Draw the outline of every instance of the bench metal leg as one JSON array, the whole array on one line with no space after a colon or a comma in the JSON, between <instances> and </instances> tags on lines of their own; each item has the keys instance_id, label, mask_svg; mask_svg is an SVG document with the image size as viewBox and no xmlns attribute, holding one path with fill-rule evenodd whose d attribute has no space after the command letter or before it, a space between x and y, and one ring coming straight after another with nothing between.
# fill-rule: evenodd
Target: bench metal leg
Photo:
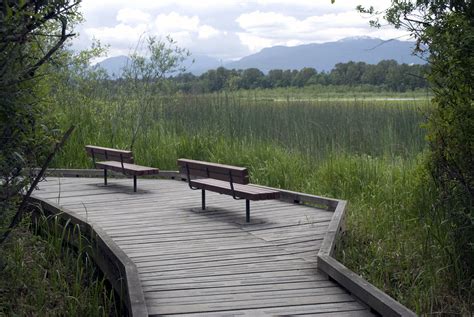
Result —
<instances>
[{"instance_id":1,"label":"bench metal leg","mask_svg":"<svg viewBox=\"0 0 474 317\"><path fill-rule=\"evenodd\" d=\"M250 221L250 202L247 198L246 200L246 222L249 223Z\"/></svg>"},{"instance_id":2,"label":"bench metal leg","mask_svg":"<svg viewBox=\"0 0 474 317\"><path fill-rule=\"evenodd\" d=\"M205 210L205 191L203 188L202 193L202 210Z\"/></svg>"},{"instance_id":3,"label":"bench metal leg","mask_svg":"<svg viewBox=\"0 0 474 317\"><path fill-rule=\"evenodd\" d=\"M104 169L104 184L106 187L107 183L107 169Z\"/></svg>"},{"instance_id":4,"label":"bench metal leg","mask_svg":"<svg viewBox=\"0 0 474 317\"><path fill-rule=\"evenodd\" d=\"M133 176L134 188L134 192L137 192L137 176L135 175Z\"/></svg>"}]
</instances>

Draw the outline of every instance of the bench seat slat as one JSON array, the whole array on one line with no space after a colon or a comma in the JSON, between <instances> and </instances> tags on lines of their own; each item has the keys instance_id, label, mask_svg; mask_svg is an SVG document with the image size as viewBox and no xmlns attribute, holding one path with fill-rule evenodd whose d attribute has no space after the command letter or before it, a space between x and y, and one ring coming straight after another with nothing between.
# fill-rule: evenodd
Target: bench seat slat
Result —
<instances>
[{"instance_id":1,"label":"bench seat slat","mask_svg":"<svg viewBox=\"0 0 474 317\"><path fill-rule=\"evenodd\" d=\"M155 168L126 163L123 164L123 170L121 162L113 161L102 161L100 162L96 162L96 167L105 169L109 169L115 171L121 172L124 170L132 175L138 175L136 176L145 175L159 174L159 169Z\"/></svg>"},{"instance_id":2,"label":"bench seat slat","mask_svg":"<svg viewBox=\"0 0 474 317\"><path fill-rule=\"evenodd\" d=\"M125 154L131 155L133 153L130 151L126 150L122 150L104 147L88 145L86 146L85 147L87 152L91 154L92 150L104 153L106 151Z\"/></svg>"},{"instance_id":3,"label":"bench seat slat","mask_svg":"<svg viewBox=\"0 0 474 317\"><path fill-rule=\"evenodd\" d=\"M234 190L237 197L251 200L255 200L278 199L280 196L280 192L264 188L254 186L251 184L246 185L240 184L234 184ZM228 195L232 195L232 191L229 182L210 178L201 179L191 180L190 185L201 189L208 190Z\"/></svg>"},{"instance_id":4,"label":"bench seat slat","mask_svg":"<svg viewBox=\"0 0 474 317\"><path fill-rule=\"evenodd\" d=\"M197 167L205 165L206 166L210 168L222 169L229 170L244 172L247 171L247 168L217 163L206 162L202 161L180 158L182 159L178 159L178 164L181 165L185 165L186 163L191 167Z\"/></svg>"},{"instance_id":5,"label":"bench seat slat","mask_svg":"<svg viewBox=\"0 0 474 317\"><path fill-rule=\"evenodd\" d=\"M101 147L97 146L87 145L85 148L88 155L92 156L96 159L110 161L117 161L127 163L134 163L133 155L131 151L113 149L111 148Z\"/></svg>"},{"instance_id":6,"label":"bench seat slat","mask_svg":"<svg viewBox=\"0 0 474 317\"><path fill-rule=\"evenodd\" d=\"M230 181L229 172L232 176L233 183L245 184L249 184L249 177L247 168L215 163L205 162L188 159L178 159L178 165L181 173L185 175L187 174L187 167L189 170L190 175L208 178L212 178L225 181Z\"/></svg>"},{"instance_id":7,"label":"bench seat slat","mask_svg":"<svg viewBox=\"0 0 474 317\"><path fill-rule=\"evenodd\" d=\"M96 160L112 161L116 161L120 162L123 160L124 163L127 163L134 164L133 157L129 156L129 157L117 155L110 152L107 152L107 156L104 154L99 154L95 152L94 151L94 156Z\"/></svg>"}]
</instances>

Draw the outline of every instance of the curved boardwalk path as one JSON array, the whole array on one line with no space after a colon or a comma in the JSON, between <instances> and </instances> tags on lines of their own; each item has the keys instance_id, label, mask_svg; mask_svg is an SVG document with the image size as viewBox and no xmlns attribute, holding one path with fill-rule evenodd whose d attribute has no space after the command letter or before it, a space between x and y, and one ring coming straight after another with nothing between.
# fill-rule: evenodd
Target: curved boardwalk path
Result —
<instances>
[{"instance_id":1,"label":"curved boardwalk path","mask_svg":"<svg viewBox=\"0 0 474 317\"><path fill-rule=\"evenodd\" d=\"M317 314L321 316L371 316L370 311L342 288L317 271L316 256L333 213L311 207L278 201L252 202L251 223L245 224L245 201L234 201L232 197L207 192L208 211L200 211L201 200L200 191L192 191L184 181L140 179L137 193L133 192L129 179L111 179L107 187L102 186L102 178L57 178L51 177L41 184L35 195L65 207L86 218L88 222L103 229L133 261L137 266L148 310L149 316L181 314L212 316L240 316Z\"/></svg>"}]
</instances>

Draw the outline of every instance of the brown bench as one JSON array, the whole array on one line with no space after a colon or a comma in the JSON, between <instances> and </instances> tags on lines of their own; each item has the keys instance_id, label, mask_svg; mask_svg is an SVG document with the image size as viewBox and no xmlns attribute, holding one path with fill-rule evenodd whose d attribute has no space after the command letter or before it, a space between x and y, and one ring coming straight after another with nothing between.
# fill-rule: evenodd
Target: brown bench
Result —
<instances>
[{"instance_id":1,"label":"brown bench","mask_svg":"<svg viewBox=\"0 0 474 317\"><path fill-rule=\"evenodd\" d=\"M134 192L137 192L137 176L157 174L159 173L159 169L150 167L142 166L134 164L134 159L131 151L119 150L117 149L88 145L85 148L88 155L92 157L96 169L104 169L104 185L107 185L107 171L110 170L123 173L125 175L132 175L134 183Z\"/></svg>"},{"instance_id":2,"label":"brown bench","mask_svg":"<svg viewBox=\"0 0 474 317\"><path fill-rule=\"evenodd\" d=\"M278 199L281 195L278 191L260 187L250 184L248 172L246 168L207 162L187 159L178 159L177 163L181 174L185 175L191 189L202 189L202 209L205 210L205 191L207 190L232 196L235 199L246 199L246 222L250 222L250 200L256 201L259 200ZM191 179L192 176L202 177L198 179Z\"/></svg>"}]
</instances>

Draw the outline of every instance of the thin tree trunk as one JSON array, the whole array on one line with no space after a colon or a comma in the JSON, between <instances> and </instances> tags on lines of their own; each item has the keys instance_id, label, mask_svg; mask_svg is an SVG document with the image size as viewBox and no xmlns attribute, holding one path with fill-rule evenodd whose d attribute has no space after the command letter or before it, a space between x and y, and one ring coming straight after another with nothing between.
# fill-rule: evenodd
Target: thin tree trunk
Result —
<instances>
[{"instance_id":1,"label":"thin tree trunk","mask_svg":"<svg viewBox=\"0 0 474 317\"><path fill-rule=\"evenodd\" d=\"M27 192L24 196L13 219L8 228L0 240L0 245L7 239L13 229L19 224L22 219L24 211L26 207L30 197L32 193L37 186L41 179L42 179L47 168L58 151L61 149L72 133L75 127L76 126L71 126L66 132L63 136L61 140L56 144L53 150L46 159L39 172L31 184Z\"/></svg>"}]
</instances>

